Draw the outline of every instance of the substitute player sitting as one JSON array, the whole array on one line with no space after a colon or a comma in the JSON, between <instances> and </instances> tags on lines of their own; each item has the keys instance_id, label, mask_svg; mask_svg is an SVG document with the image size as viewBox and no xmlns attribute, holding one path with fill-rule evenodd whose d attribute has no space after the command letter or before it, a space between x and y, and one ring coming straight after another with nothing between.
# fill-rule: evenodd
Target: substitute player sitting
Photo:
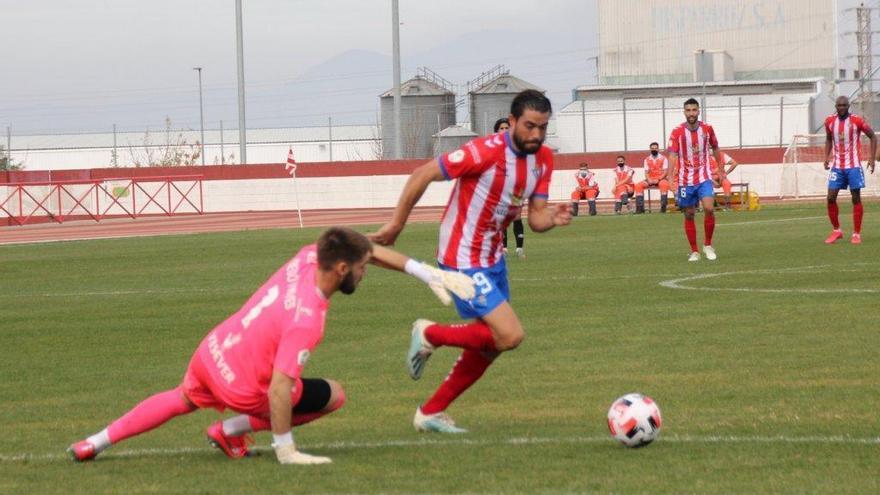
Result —
<instances>
[{"instance_id":1,"label":"substitute player sitting","mask_svg":"<svg viewBox=\"0 0 880 495\"><path fill-rule=\"evenodd\" d=\"M721 177L718 170L718 163L714 156L710 156L710 165L712 174L713 184L715 188L722 188L725 206L728 211L731 207L732 184L728 176L738 165L736 161L726 153L722 152L721 157L724 161L725 173L725 177ZM745 201L744 197L741 201Z\"/></svg>"},{"instance_id":2,"label":"substitute player sitting","mask_svg":"<svg viewBox=\"0 0 880 495\"><path fill-rule=\"evenodd\" d=\"M645 174L645 180L635 184L636 206L636 213L644 213L644 191L652 187L658 188L660 192L660 205L661 213L665 213L667 209L667 205L668 201L667 194L669 190L669 182L666 177L668 168L668 161L666 157L659 152L659 144L653 141L650 145L650 153L644 160L643 166Z\"/></svg>"},{"instance_id":3,"label":"substitute player sitting","mask_svg":"<svg viewBox=\"0 0 880 495\"><path fill-rule=\"evenodd\" d=\"M240 310L209 332L195 351L180 385L149 397L99 432L70 446L68 450L75 461L88 461L113 444L160 426L175 417L190 413L200 408L231 409L241 414L213 424L207 430L208 439L229 457L238 458L248 454L248 432L272 430L277 460L283 464L322 464L331 462L330 458L310 455L297 450L290 428L313 421L342 407L345 401L344 389L335 380L302 378L301 374L310 354L323 338L330 297L338 291L353 294L364 275L368 261L387 268L408 272L426 282L444 303L451 304L450 290L458 297L474 297L473 281L464 274L443 271L414 261L395 251L371 244L365 236L346 228L331 228L324 232L315 244L304 247L277 271L251 297Z\"/></svg>"},{"instance_id":4,"label":"substitute player sitting","mask_svg":"<svg viewBox=\"0 0 880 495\"><path fill-rule=\"evenodd\" d=\"M590 216L594 216L597 214L596 203L596 199L599 193L599 189L595 173L589 170L589 165L585 162L579 165L579 170L575 173L575 177L577 185L575 189L571 194L572 212L572 216L577 216L579 208L579 201L586 199L588 202Z\"/></svg>"},{"instance_id":5,"label":"substitute player sitting","mask_svg":"<svg viewBox=\"0 0 880 495\"><path fill-rule=\"evenodd\" d=\"M629 202L629 198L634 195L634 184L633 180L634 174L634 170L625 163L625 157L619 154L616 159L617 165L614 171L615 180L613 189L616 200L614 207L615 214L621 214L622 206L626 206L629 212L632 212L632 206Z\"/></svg>"}]
</instances>

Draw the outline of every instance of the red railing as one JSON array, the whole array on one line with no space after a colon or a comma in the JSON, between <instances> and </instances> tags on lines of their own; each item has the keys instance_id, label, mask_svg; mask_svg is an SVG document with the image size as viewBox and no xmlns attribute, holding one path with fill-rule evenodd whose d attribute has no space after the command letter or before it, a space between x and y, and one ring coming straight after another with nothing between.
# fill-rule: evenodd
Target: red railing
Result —
<instances>
[{"instance_id":1,"label":"red railing","mask_svg":"<svg viewBox=\"0 0 880 495\"><path fill-rule=\"evenodd\" d=\"M99 180L77 180L0 184L7 187L7 194L0 204L0 213L5 213L14 224L23 225L31 221L44 221L48 219L60 223L70 219L92 219L96 221L109 217L126 217L135 218L146 215L164 215L169 216L186 213L204 214L202 175L180 175L174 176L132 178L111 178Z\"/></svg>"}]
</instances>

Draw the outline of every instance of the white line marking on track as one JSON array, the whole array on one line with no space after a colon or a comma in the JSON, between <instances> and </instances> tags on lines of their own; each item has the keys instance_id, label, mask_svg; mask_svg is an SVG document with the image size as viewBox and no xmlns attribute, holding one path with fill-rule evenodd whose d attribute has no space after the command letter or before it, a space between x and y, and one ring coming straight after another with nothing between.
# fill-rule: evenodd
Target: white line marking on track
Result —
<instances>
[{"instance_id":1,"label":"white line marking on track","mask_svg":"<svg viewBox=\"0 0 880 495\"><path fill-rule=\"evenodd\" d=\"M469 439L465 438L443 439L395 440L369 442L354 442L344 441L310 444L305 445L304 450L316 450L375 449L394 447L468 446L515 445L607 444L612 445L616 443L610 436L586 436L582 437L514 437L503 439ZM769 444L773 443L786 444L835 444L880 446L880 437L856 437L841 435L786 436L782 435L771 436L749 435L744 436L698 435L661 435L658 442L689 444L695 443L718 444L732 443L737 444ZM107 451L101 458L124 457L147 457L178 456L188 454L201 454L218 451L212 448L179 447L181 448L160 448ZM31 453L15 454L0 454L0 463L68 460L69 456L62 452L38 454ZM251 448L258 452L272 452L268 446Z\"/></svg>"}]
</instances>

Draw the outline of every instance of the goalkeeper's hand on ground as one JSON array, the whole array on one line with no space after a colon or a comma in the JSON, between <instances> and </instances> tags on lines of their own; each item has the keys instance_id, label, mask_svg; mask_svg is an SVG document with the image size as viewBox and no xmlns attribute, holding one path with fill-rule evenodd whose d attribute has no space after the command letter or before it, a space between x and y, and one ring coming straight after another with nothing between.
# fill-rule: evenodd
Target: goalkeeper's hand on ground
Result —
<instances>
[{"instance_id":1,"label":"goalkeeper's hand on ground","mask_svg":"<svg viewBox=\"0 0 880 495\"><path fill-rule=\"evenodd\" d=\"M278 461L282 464L311 465L332 463L332 461L329 457L317 456L312 455L296 450L295 444L289 444L287 445L273 445L275 450Z\"/></svg>"},{"instance_id":2,"label":"goalkeeper's hand on ground","mask_svg":"<svg viewBox=\"0 0 880 495\"><path fill-rule=\"evenodd\" d=\"M451 293L463 300L467 300L472 299L475 295L475 289L474 280L469 276L463 273L455 271L447 271L436 268L422 262L422 267L430 274L431 279L427 284L444 305L450 305L452 301Z\"/></svg>"}]
</instances>

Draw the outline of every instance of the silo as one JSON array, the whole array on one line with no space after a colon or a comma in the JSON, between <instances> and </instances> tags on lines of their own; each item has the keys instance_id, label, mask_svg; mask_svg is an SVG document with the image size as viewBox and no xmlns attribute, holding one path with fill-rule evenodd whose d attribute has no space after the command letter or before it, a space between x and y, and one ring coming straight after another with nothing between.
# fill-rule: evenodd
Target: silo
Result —
<instances>
[{"instance_id":1,"label":"silo","mask_svg":"<svg viewBox=\"0 0 880 495\"><path fill-rule=\"evenodd\" d=\"M509 115L511 102L518 93L529 88L544 92L544 90L510 74L505 67L499 65L468 83L468 91L470 99L470 117L472 130L479 135L492 134L494 122L498 119Z\"/></svg>"},{"instance_id":2,"label":"silo","mask_svg":"<svg viewBox=\"0 0 880 495\"><path fill-rule=\"evenodd\" d=\"M433 135L455 123L455 94L453 90L453 84L426 68L419 68L416 76L401 84L401 134L402 158L427 158L433 155ZM383 93L380 97L381 126L383 158L394 158L393 89Z\"/></svg>"},{"instance_id":3,"label":"silo","mask_svg":"<svg viewBox=\"0 0 880 495\"><path fill-rule=\"evenodd\" d=\"M461 147L469 141L479 136L467 128L458 125L454 125L446 128L440 132L433 135L434 141L434 156L453 151Z\"/></svg>"}]
</instances>

